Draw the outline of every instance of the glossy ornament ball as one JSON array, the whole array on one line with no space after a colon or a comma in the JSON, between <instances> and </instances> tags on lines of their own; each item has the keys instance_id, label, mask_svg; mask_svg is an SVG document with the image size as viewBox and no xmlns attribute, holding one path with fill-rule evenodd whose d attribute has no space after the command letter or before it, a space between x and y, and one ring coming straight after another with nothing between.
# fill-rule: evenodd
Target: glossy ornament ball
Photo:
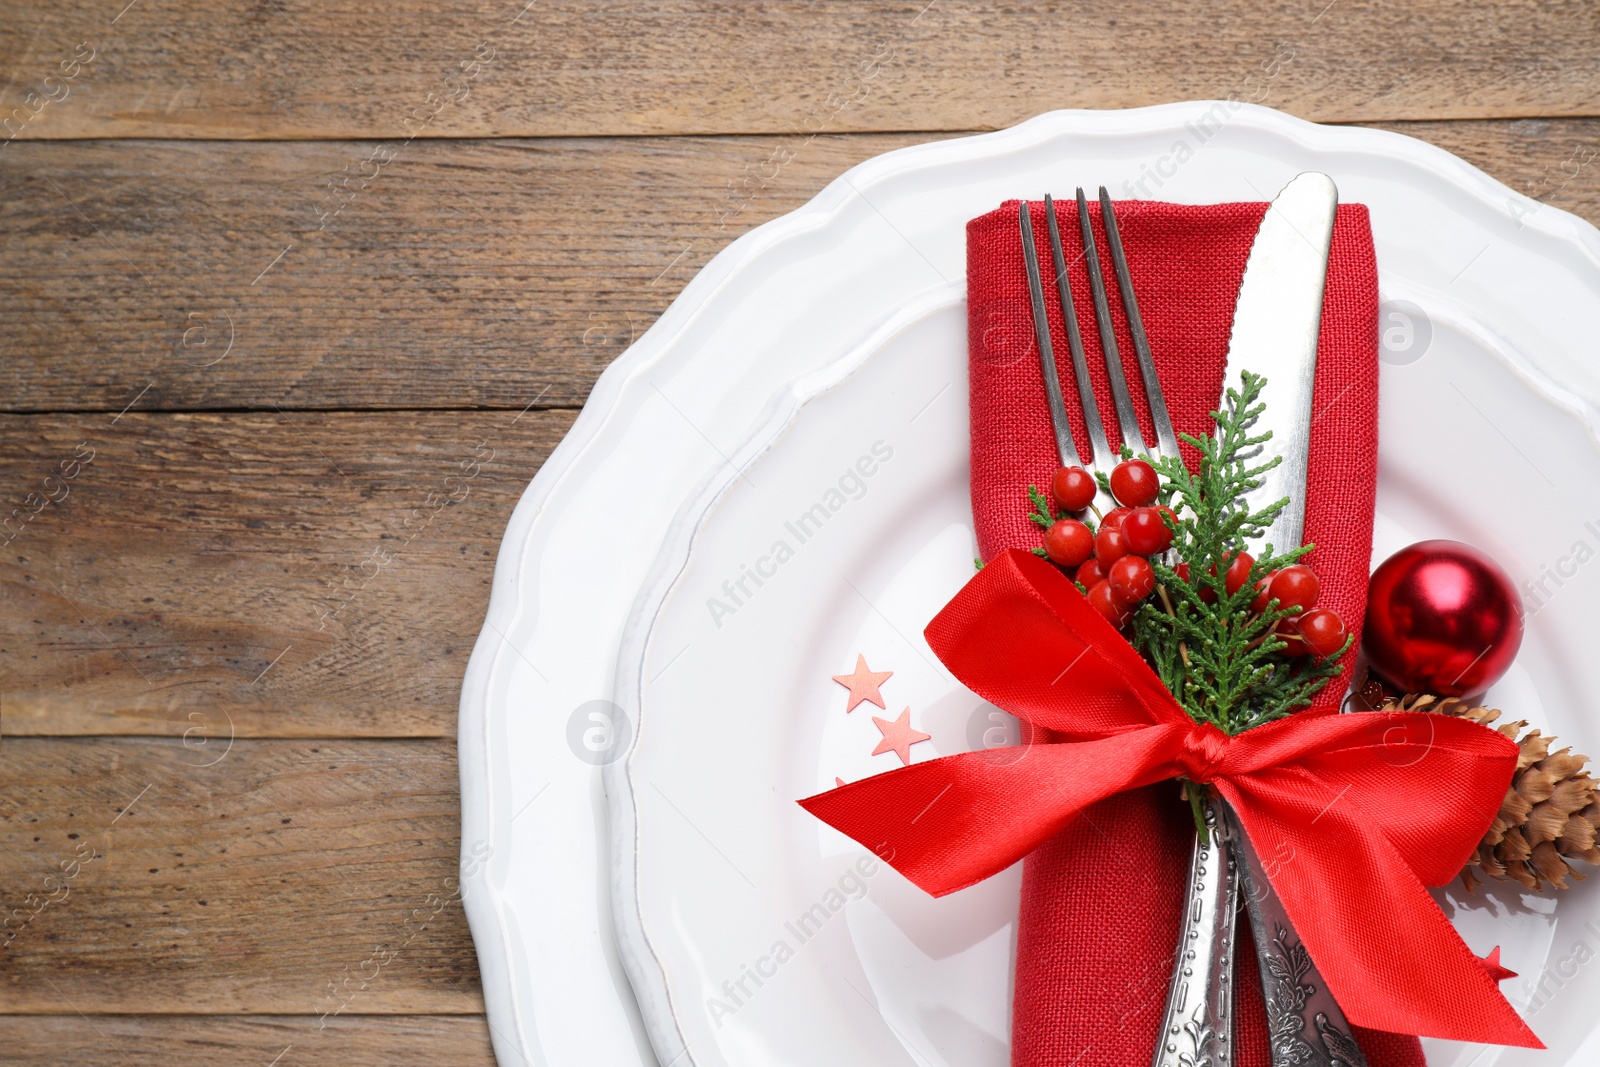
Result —
<instances>
[{"instance_id":1,"label":"glossy ornament ball","mask_svg":"<svg viewBox=\"0 0 1600 1067\"><path fill-rule=\"evenodd\" d=\"M1520 647L1523 631L1523 610L1520 598L1508 576L1490 558L1470 546L1450 540L1429 540L1412 545L1389 557L1371 576L1363 643L1372 670L1405 692L1452 696L1481 693L1505 674Z\"/></svg>"}]
</instances>

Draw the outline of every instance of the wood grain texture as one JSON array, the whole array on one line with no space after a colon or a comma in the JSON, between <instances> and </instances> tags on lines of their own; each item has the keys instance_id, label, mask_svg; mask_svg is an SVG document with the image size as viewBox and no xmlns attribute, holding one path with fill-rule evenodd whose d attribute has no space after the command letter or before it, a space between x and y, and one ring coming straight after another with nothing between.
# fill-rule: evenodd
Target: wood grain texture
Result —
<instances>
[{"instance_id":1,"label":"wood grain texture","mask_svg":"<svg viewBox=\"0 0 1600 1067\"><path fill-rule=\"evenodd\" d=\"M782 132L820 128L861 131L999 128L1053 107L1131 107L1176 99L1240 96L1325 121L1585 114L1600 94L1600 15L1588 0L1423 0L1399 5L1350 0L1119 4L1000 2L752 2L748 0L458 0L339 5L287 0L241 5L215 0L96 0L91 4L11 6L4 14L0 66L17 73L0 99L18 137L141 136L231 138L446 137ZM68 81L61 66L83 44L95 57ZM1293 51L1293 63L1268 75L1262 66L1280 47Z\"/></svg>"},{"instance_id":2,"label":"wood grain texture","mask_svg":"<svg viewBox=\"0 0 1600 1067\"><path fill-rule=\"evenodd\" d=\"M64 1015L50 1016L0 1016L0 1043L10 1067L59 1067L63 1064L156 1065L163 1067L217 1067L220 1063L253 1067L393 1067L398 1064L438 1067L497 1067L489 1044L489 1028L483 1017L417 1016L349 1016L332 1018L320 1029L316 1017L199 1015ZM524 1067L514 1060L500 1067Z\"/></svg>"},{"instance_id":3,"label":"wood grain texture","mask_svg":"<svg viewBox=\"0 0 1600 1067\"><path fill-rule=\"evenodd\" d=\"M1390 123L1373 125L1435 144L1480 168L1515 191L1548 206L1574 213L1591 222L1600 224L1600 120L1526 118L1501 122L1467 122L1431 121Z\"/></svg>"},{"instance_id":4,"label":"wood grain texture","mask_svg":"<svg viewBox=\"0 0 1600 1067\"><path fill-rule=\"evenodd\" d=\"M235 741L224 757L208 765L179 743L155 739L7 739L0 749L0 887L9 944L0 950L0 1012L269 1013L335 1017L348 1013L482 1013L474 955L459 900L459 793L454 745L447 741Z\"/></svg>"},{"instance_id":5,"label":"wood grain texture","mask_svg":"<svg viewBox=\"0 0 1600 1067\"><path fill-rule=\"evenodd\" d=\"M0 517L0 592L0 732L6 734L151 734L186 739L196 763L232 736L453 736L460 681L485 612L495 555L515 501L574 418L572 412L525 412L131 414L0 417L0 474L8 514Z\"/></svg>"},{"instance_id":6,"label":"wood grain texture","mask_svg":"<svg viewBox=\"0 0 1600 1067\"><path fill-rule=\"evenodd\" d=\"M8 234L9 262L0 282L7 348L0 403L12 410L120 410L136 398L139 409L453 407L581 404L600 371L660 313L701 265L748 227L798 206L853 163L923 136L803 139L675 139L414 143L384 165L359 166L381 148L370 143L17 143L0 154L0 231ZM780 142L796 154L785 167L761 168ZM325 182L347 164L355 177L336 195Z\"/></svg>"},{"instance_id":7,"label":"wood grain texture","mask_svg":"<svg viewBox=\"0 0 1600 1067\"><path fill-rule=\"evenodd\" d=\"M19 142L0 154L0 231L8 234L8 268L0 278L8 359L0 365L0 407L15 411L232 408L473 407L573 406L583 402L600 370L654 320L698 268L744 230L800 205L853 163L928 137L899 135L596 139L413 144L343 200L328 199L325 177L373 156L371 143ZM1600 119L1387 124L1458 153L1514 188L1600 220Z\"/></svg>"}]
</instances>

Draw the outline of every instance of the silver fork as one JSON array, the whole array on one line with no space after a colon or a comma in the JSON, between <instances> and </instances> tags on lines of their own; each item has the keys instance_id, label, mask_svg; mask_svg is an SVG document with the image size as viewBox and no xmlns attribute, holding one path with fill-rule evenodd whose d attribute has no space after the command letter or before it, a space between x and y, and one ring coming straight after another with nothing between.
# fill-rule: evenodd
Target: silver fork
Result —
<instances>
[{"instance_id":1,"label":"silver fork","mask_svg":"<svg viewBox=\"0 0 1600 1067\"><path fill-rule=\"evenodd\" d=\"M1152 1067L1189 1067L1204 1063L1225 1067L1232 1063L1232 1000L1235 916L1239 894L1239 862L1228 842L1226 817L1218 801L1208 799L1202 804L1208 835L1196 839L1187 882L1179 941ZM1078 211L1098 335L1125 447L1140 457L1178 456L1178 446L1140 314L1110 198L1104 186L1099 191L1104 226L1157 439L1153 449L1143 440L1114 331L1096 241L1082 187L1077 190ZM1074 445L1054 353L1031 215L1026 200L1019 207L1019 226L1047 403L1062 465L1109 473L1120 457L1110 446L1092 389L1052 197L1045 196L1047 226L1060 301L1090 452L1084 462ZM1095 499L1103 514L1114 503L1102 488Z\"/></svg>"},{"instance_id":2,"label":"silver fork","mask_svg":"<svg viewBox=\"0 0 1600 1067\"><path fill-rule=\"evenodd\" d=\"M1124 445L1138 456L1177 456L1178 446L1142 321L1109 194L1102 186L1099 195L1108 243L1157 439L1153 448L1143 440L1110 314L1109 301L1084 191L1077 188L1078 218L1083 241L1098 335ZM1053 198L1045 195L1047 227L1076 386L1090 447L1087 458L1081 460L1073 442L1050 333L1032 218L1026 200L1019 207L1019 222L1033 315L1049 409L1062 464L1108 473L1120 456L1110 445L1088 374L1086 355L1077 319Z\"/></svg>"}]
</instances>

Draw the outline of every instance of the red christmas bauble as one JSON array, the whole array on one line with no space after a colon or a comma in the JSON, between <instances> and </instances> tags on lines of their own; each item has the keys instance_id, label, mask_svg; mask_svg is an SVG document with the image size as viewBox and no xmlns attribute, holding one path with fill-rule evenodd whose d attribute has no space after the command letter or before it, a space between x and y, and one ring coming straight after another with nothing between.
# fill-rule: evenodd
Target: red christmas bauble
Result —
<instances>
[{"instance_id":1,"label":"red christmas bauble","mask_svg":"<svg viewBox=\"0 0 1600 1067\"><path fill-rule=\"evenodd\" d=\"M1453 696L1480 693L1505 674L1520 647L1523 631L1523 603L1507 575L1487 556L1468 545L1448 540L1431 540L1413 544L1385 560L1371 576L1363 643L1370 665L1376 673L1405 692Z\"/></svg>"}]
</instances>

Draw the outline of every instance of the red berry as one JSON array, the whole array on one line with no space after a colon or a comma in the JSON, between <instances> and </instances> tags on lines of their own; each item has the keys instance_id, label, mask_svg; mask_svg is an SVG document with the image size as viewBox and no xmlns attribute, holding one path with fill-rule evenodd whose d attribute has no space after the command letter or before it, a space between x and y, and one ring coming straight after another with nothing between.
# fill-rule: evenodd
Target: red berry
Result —
<instances>
[{"instance_id":1,"label":"red berry","mask_svg":"<svg viewBox=\"0 0 1600 1067\"><path fill-rule=\"evenodd\" d=\"M1095 548L1094 536L1085 524L1076 519L1066 518L1058 521L1044 533L1044 547L1050 559L1059 565L1066 567L1077 567L1090 558Z\"/></svg>"},{"instance_id":2,"label":"red berry","mask_svg":"<svg viewBox=\"0 0 1600 1067\"><path fill-rule=\"evenodd\" d=\"M1128 553L1126 538L1119 524L1112 526L1103 524L1095 537L1095 556L1107 569L1114 562Z\"/></svg>"},{"instance_id":3,"label":"red berry","mask_svg":"<svg viewBox=\"0 0 1600 1067\"><path fill-rule=\"evenodd\" d=\"M1106 570L1098 559L1090 558L1078 568L1075 577L1077 582L1087 589L1091 589L1098 583L1107 579Z\"/></svg>"},{"instance_id":4,"label":"red berry","mask_svg":"<svg viewBox=\"0 0 1600 1067\"><path fill-rule=\"evenodd\" d=\"M1110 483L1113 495L1119 503L1130 507L1153 504L1158 496L1159 484L1157 475L1150 464L1139 458L1119 462L1110 475Z\"/></svg>"},{"instance_id":5,"label":"red berry","mask_svg":"<svg viewBox=\"0 0 1600 1067\"><path fill-rule=\"evenodd\" d=\"M1096 495L1097 487L1094 477L1082 467L1060 467L1052 478L1052 491L1057 502L1064 510L1076 512L1087 508Z\"/></svg>"},{"instance_id":6,"label":"red berry","mask_svg":"<svg viewBox=\"0 0 1600 1067\"><path fill-rule=\"evenodd\" d=\"M1255 562L1252 556L1246 552L1239 552L1232 559L1224 575L1224 586L1226 591L1230 596L1238 591L1247 582L1250 571Z\"/></svg>"},{"instance_id":7,"label":"red berry","mask_svg":"<svg viewBox=\"0 0 1600 1067\"><path fill-rule=\"evenodd\" d=\"M1215 602L1216 596L1215 592L1207 586L1201 585L1196 591L1202 602L1209 604ZM1191 572L1189 565L1185 562L1181 562L1174 569L1179 578L1187 584L1193 584L1190 579Z\"/></svg>"},{"instance_id":8,"label":"red berry","mask_svg":"<svg viewBox=\"0 0 1600 1067\"><path fill-rule=\"evenodd\" d=\"M1347 638L1347 630L1341 618L1332 609L1314 608L1292 620L1301 642L1310 653L1319 658L1324 658L1337 652L1342 648Z\"/></svg>"},{"instance_id":9,"label":"red berry","mask_svg":"<svg viewBox=\"0 0 1600 1067\"><path fill-rule=\"evenodd\" d=\"M1128 622L1128 614L1125 608L1117 601L1108 581L1101 581L1090 588L1088 595L1089 603L1114 627L1120 629Z\"/></svg>"},{"instance_id":10,"label":"red berry","mask_svg":"<svg viewBox=\"0 0 1600 1067\"><path fill-rule=\"evenodd\" d=\"M1106 513L1100 522L1099 529L1114 528L1120 529L1127 518L1134 509L1129 507L1116 507Z\"/></svg>"},{"instance_id":11,"label":"red berry","mask_svg":"<svg viewBox=\"0 0 1600 1067\"><path fill-rule=\"evenodd\" d=\"M1163 525L1169 526L1169 529L1176 530L1178 521L1176 514L1171 507L1164 505L1154 505L1154 509L1158 513L1158 517L1164 517Z\"/></svg>"},{"instance_id":12,"label":"red berry","mask_svg":"<svg viewBox=\"0 0 1600 1067\"><path fill-rule=\"evenodd\" d=\"M1257 595L1252 602L1251 611L1258 614L1265 611L1270 601L1269 585L1279 572L1273 571L1256 582Z\"/></svg>"},{"instance_id":13,"label":"red berry","mask_svg":"<svg viewBox=\"0 0 1600 1067\"><path fill-rule=\"evenodd\" d=\"M1139 556L1152 556L1166 550L1172 543L1173 535L1162 519L1162 508L1152 507L1140 507L1131 512L1122 522L1122 530L1130 551Z\"/></svg>"},{"instance_id":14,"label":"red berry","mask_svg":"<svg viewBox=\"0 0 1600 1067\"><path fill-rule=\"evenodd\" d=\"M1107 582L1113 595L1122 606L1129 609L1146 599L1154 591L1155 579L1153 569L1147 560L1136 555L1127 555L1115 561L1108 572Z\"/></svg>"},{"instance_id":15,"label":"red berry","mask_svg":"<svg viewBox=\"0 0 1600 1067\"><path fill-rule=\"evenodd\" d=\"M1305 654L1306 649L1296 628L1296 619L1292 617L1279 620L1274 629L1274 634L1285 642L1283 653L1289 656L1297 656Z\"/></svg>"},{"instance_id":16,"label":"red berry","mask_svg":"<svg viewBox=\"0 0 1600 1067\"><path fill-rule=\"evenodd\" d=\"M1287 609L1298 613L1314 607L1318 597L1320 584L1314 572L1307 566L1297 564L1283 569L1273 578L1268 588L1269 596L1278 600L1280 609Z\"/></svg>"}]
</instances>

